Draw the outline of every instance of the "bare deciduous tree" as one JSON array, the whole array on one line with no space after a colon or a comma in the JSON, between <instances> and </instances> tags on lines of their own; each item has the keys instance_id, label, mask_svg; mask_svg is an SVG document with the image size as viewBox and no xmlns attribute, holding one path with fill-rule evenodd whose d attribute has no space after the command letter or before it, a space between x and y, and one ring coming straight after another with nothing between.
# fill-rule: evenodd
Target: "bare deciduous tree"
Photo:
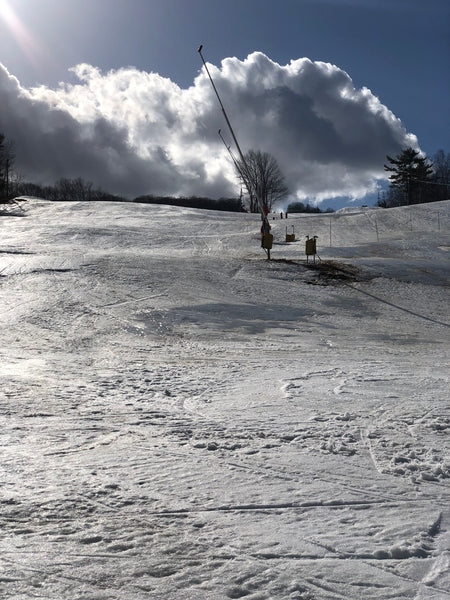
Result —
<instances>
[{"instance_id":1,"label":"bare deciduous tree","mask_svg":"<svg viewBox=\"0 0 450 600\"><path fill-rule=\"evenodd\" d=\"M277 161L273 156L265 152L250 150L244 157L245 163L240 160L236 161L236 168L238 176L241 182L247 190L250 200L250 212L257 212L259 209L257 203L259 199L262 204L265 211L269 212L276 201L285 197L288 193L288 189L285 183L284 178Z\"/></svg>"},{"instance_id":2,"label":"bare deciduous tree","mask_svg":"<svg viewBox=\"0 0 450 600\"><path fill-rule=\"evenodd\" d=\"M73 179L67 178L62 178L56 182L55 187L59 193L59 197L58 199L66 201L84 201L92 199L92 192L93 184L80 178Z\"/></svg>"},{"instance_id":3,"label":"bare deciduous tree","mask_svg":"<svg viewBox=\"0 0 450 600\"><path fill-rule=\"evenodd\" d=\"M436 200L444 200L449 198L450 194L450 153L445 153L442 149L435 153L433 160L433 164L434 172L432 176L432 180L436 184L435 191L435 196Z\"/></svg>"},{"instance_id":4,"label":"bare deciduous tree","mask_svg":"<svg viewBox=\"0 0 450 600\"><path fill-rule=\"evenodd\" d=\"M13 171L13 167L15 158L13 143L7 139L3 134L0 134L0 198L7 200L11 197L11 179Z\"/></svg>"}]
</instances>

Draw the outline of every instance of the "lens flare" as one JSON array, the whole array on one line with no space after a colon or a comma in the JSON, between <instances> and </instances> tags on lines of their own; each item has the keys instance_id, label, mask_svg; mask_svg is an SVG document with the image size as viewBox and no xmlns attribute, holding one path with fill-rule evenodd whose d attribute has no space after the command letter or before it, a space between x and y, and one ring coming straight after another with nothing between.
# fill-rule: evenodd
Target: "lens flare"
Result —
<instances>
[{"instance_id":1,"label":"lens flare","mask_svg":"<svg viewBox=\"0 0 450 600\"><path fill-rule=\"evenodd\" d=\"M37 65L43 58L46 53L45 52L42 46L27 26L23 22L7 0L0 0L0 19L2 19L10 31L22 51L33 65Z\"/></svg>"}]
</instances>

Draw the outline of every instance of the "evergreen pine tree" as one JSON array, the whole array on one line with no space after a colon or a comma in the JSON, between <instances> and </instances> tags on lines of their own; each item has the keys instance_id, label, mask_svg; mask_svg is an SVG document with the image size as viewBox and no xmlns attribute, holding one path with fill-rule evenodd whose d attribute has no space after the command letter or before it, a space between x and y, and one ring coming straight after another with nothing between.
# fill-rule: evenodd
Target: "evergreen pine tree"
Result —
<instances>
[{"instance_id":1,"label":"evergreen pine tree","mask_svg":"<svg viewBox=\"0 0 450 600\"><path fill-rule=\"evenodd\" d=\"M392 174L389 177L391 182L391 186L395 191L400 192L404 199L404 204L408 204L419 203L427 200L427 185L431 180L431 176L433 172L433 168L426 157L420 156L419 152L410 147L394 158L386 156L391 165L384 165L384 169Z\"/></svg>"}]
</instances>

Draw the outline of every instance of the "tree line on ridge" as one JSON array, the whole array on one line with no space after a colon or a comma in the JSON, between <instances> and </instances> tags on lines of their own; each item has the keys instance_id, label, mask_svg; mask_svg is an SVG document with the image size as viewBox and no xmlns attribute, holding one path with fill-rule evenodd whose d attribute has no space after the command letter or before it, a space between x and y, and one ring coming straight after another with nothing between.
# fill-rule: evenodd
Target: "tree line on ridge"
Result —
<instances>
[{"instance_id":1,"label":"tree line on ridge","mask_svg":"<svg viewBox=\"0 0 450 600\"><path fill-rule=\"evenodd\" d=\"M184 197L143 195L135 198L134 202L180 206L228 211L247 212L272 211L277 204L283 200L288 212L323 212L320 208L298 201L286 202L289 191L278 163L272 155L265 152L251 150L241 159L237 161L230 152L234 165L236 175L241 187L240 197L214 199L196 196ZM388 172L390 184L388 190L382 193L378 201L379 207L391 207L450 199L450 154L440 149L434 156L432 161L410 146L394 157L388 155L384 170ZM80 178L61 178L52 185L43 185L23 181L15 168L15 155L13 143L0 133L0 203L19 196L31 196L62 201L130 201L125 198L94 187L93 183Z\"/></svg>"}]
</instances>

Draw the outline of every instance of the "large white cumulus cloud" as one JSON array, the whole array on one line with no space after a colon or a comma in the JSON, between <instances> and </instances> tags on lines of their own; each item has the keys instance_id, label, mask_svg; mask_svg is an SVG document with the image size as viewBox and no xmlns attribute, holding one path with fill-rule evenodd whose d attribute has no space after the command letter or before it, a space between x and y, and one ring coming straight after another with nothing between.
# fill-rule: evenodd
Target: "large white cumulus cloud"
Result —
<instances>
[{"instance_id":1,"label":"large white cumulus cloud","mask_svg":"<svg viewBox=\"0 0 450 600\"><path fill-rule=\"evenodd\" d=\"M61 84L56 90L43 87L26 89L0 65L0 130L15 142L18 165L28 179L48 184L61 177L82 177L111 192L131 196L139 194L188 195L196 194L216 197L236 194L237 184L229 156L217 134L219 127L228 135L224 119L206 73L202 70L188 89L182 89L173 82L156 74L126 68L102 74L97 68L84 64L73 69L79 81L77 85ZM350 76L336 66L303 58L282 67L257 51L243 61L233 58L224 59L220 68L208 65L243 149L264 150L276 156L294 198L320 200L344 195L357 197L374 190L376 179L384 177L383 166L386 154L396 154L406 146L417 147L417 139L406 131L401 122L367 89L355 89Z\"/></svg>"}]
</instances>

